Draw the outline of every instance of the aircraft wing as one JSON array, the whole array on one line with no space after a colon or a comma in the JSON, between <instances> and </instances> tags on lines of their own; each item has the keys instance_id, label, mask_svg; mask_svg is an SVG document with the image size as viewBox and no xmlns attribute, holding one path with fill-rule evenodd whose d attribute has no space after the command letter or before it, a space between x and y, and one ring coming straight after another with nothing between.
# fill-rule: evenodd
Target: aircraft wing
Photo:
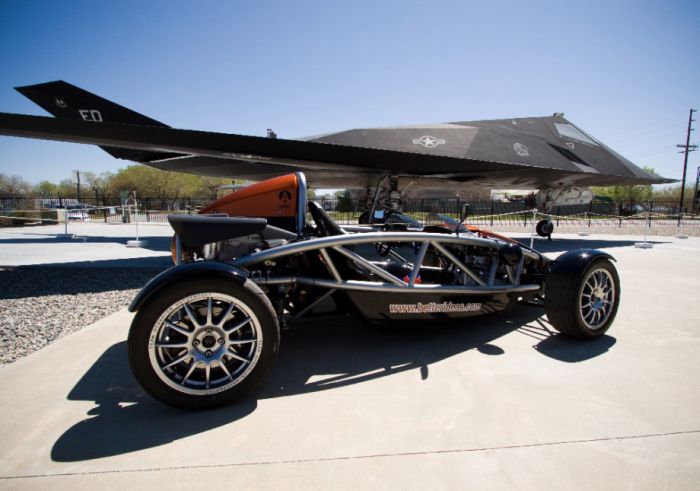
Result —
<instances>
[{"instance_id":1,"label":"aircraft wing","mask_svg":"<svg viewBox=\"0 0 700 491\"><path fill-rule=\"evenodd\" d=\"M0 134L98 145L115 157L135 161L162 169L203 175L258 180L288 172L303 171L309 183L317 187L350 188L376 184L378 177L389 174L400 177L418 178L418 183L430 187L475 185L496 188L545 188L567 186L649 184L673 181L649 174L569 122L558 113L554 116L379 128L356 129L299 140L281 139L176 129L62 81L16 88L56 118L0 113Z\"/></svg>"},{"instance_id":2,"label":"aircraft wing","mask_svg":"<svg viewBox=\"0 0 700 491\"><path fill-rule=\"evenodd\" d=\"M513 158L510 162L491 159L482 148L474 148L475 157L457 156L443 148L430 154L428 147L412 151L402 149L394 150L353 145L343 142L354 135L342 135L341 143L336 143L328 136L309 141L291 140L107 122L97 122L0 113L0 134L5 135L99 145L105 147L153 152L166 158L142 162L160 169L206 175L255 180L294 171L304 171L310 183L318 187L353 187L375 182L378 176L389 174L400 176L445 180L496 187L544 188L565 185L599 185L648 184L670 181L647 174L635 167L614 169L613 173L577 169L572 162L557 150L548 150L548 160L537 160L535 152L548 143L519 137L528 153L520 162ZM446 140L458 135L452 128L449 134L432 130L433 135L422 135L423 131L413 131L406 137L412 141L427 136ZM456 145L466 145L466 138Z\"/></svg>"}]
</instances>

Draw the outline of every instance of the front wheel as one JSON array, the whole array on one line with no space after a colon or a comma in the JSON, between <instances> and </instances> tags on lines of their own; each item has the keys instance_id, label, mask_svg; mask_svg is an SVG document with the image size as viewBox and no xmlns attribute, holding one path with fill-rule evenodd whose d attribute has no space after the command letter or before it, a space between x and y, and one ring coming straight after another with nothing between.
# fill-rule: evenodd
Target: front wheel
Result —
<instances>
[{"instance_id":1,"label":"front wheel","mask_svg":"<svg viewBox=\"0 0 700 491\"><path fill-rule=\"evenodd\" d=\"M275 313L265 294L250 280L241 285L231 280L217 278L192 280L168 287L140 308L132 323L128 340L129 361L136 379L148 393L162 402L177 407L189 409L203 409L223 405L241 397L254 388L271 368L277 353L279 344L279 329Z\"/></svg>"},{"instance_id":2,"label":"front wheel","mask_svg":"<svg viewBox=\"0 0 700 491\"><path fill-rule=\"evenodd\" d=\"M610 260L604 257L598 257L587 263L583 263L577 268L560 273L553 270L547 281L545 291L545 311L549 321L555 329L565 335L577 338L588 339L600 337L609 329L616 315L620 299L620 286L618 273Z\"/></svg>"}]
</instances>

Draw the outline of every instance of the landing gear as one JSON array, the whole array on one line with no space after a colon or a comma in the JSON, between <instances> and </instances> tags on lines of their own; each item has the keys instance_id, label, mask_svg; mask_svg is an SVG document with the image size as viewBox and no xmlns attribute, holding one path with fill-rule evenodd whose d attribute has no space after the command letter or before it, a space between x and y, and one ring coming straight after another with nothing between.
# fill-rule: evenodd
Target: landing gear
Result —
<instances>
[{"instance_id":1,"label":"landing gear","mask_svg":"<svg viewBox=\"0 0 700 491\"><path fill-rule=\"evenodd\" d=\"M538 222L536 226L536 234L542 237L547 237L548 241L552 241L551 235L554 229L554 225L552 221L547 219L545 219Z\"/></svg>"},{"instance_id":2,"label":"landing gear","mask_svg":"<svg viewBox=\"0 0 700 491\"><path fill-rule=\"evenodd\" d=\"M402 201L406 192L417 180L417 178L411 179L399 192L399 177L389 175L385 175L379 180L375 189L372 201L369 204L369 210L363 212L358 219L359 224L385 223L392 213L400 213L402 210ZM384 186L388 183L388 186Z\"/></svg>"}]
</instances>

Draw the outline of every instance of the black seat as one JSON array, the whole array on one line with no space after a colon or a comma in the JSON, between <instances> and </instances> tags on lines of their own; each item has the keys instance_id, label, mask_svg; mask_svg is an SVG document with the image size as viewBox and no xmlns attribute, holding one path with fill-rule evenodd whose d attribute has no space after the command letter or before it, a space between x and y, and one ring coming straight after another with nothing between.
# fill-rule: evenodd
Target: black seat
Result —
<instances>
[{"instance_id":1,"label":"black seat","mask_svg":"<svg viewBox=\"0 0 700 491\"><path fill-rule=\"evenodd\" d=\"M340 227L334 220L330 218L322 207L317 203L313 201L309 201L308 204L309 211L320 232L321 236L331 236L348 234L347 232Z\"/></svg>"},{"instance_id":2,"label":"black seat","mask_svg":"<svg viewBox=\"0 0 700 491\"><path fill-rule=\"evenodd\" d=\"M197 247L206 244L260 233L267 227L267 220L263 218L248 218L195 215L168 215L168 220L175 232L180 238L183 244L189 247Z\"/></svg>"}]
</instances>

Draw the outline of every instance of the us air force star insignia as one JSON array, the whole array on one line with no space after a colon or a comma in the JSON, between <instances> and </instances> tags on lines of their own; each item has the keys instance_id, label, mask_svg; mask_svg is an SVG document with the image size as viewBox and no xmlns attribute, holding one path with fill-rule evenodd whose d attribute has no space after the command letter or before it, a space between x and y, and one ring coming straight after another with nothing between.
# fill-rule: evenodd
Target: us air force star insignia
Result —
<instances>
[{"instance_id":1,"label":"us air force star insignia","mask_svg":"<svg viewBox=\"0 0 700 491\"><path fill-rule=\"evenodd\" d=\"M412 143L417 145L421 145L427 148L434 148L441 144L445 144L447 140L443 139L437 138L430 136L422 136L421 138L413 139Z\"/></svg>"},{"instance_id":2,"label":"us air force star insignia","mask_svg":"<svg viewBox=\"0 0 700 491\"><path fill-rule=\"evenodd\" d=\"M523 157L528 157L529 155L529 151L527 147L523 144L519 143L515 143L514 145L513 143L513 149L518 156Z\"/></svg>"},{"instance_id":3,"label":"us air force star insignia","mask_svg":"<svg viewBox=\"0 0 700 491\"><path fill-rule=\"evenodd\" d=\"M60 108L66 108L67 106L66 102L60 97L55 97L54 100L56 105Z\"/></svg>"}]
</instances>

